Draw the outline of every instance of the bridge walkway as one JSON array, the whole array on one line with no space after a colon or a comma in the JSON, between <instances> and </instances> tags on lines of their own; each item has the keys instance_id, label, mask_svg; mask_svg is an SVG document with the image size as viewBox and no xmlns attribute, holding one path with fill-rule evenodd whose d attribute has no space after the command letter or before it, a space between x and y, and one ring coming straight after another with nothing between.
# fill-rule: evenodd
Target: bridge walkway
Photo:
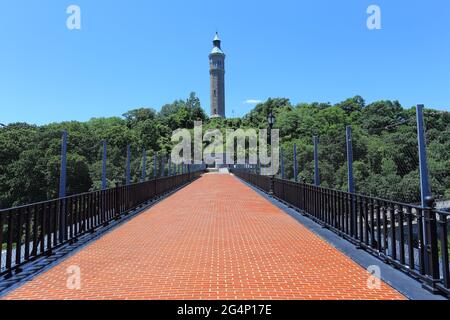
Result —
<instances>
[{"instance_id":1,"label":"bridge walkway","mask_svg":"<svg viewBox=\"0 0 450 320\"><path fill-rule=\"evenodd\" d=\"M367 284L369 273L346 256L232 175L206 174L201 178L75 253L49 270L39 275L7 295L6 299L333 299L405 299L402 295L383 282L380 288L370 288Z\"/></svg>"}]
</instances>

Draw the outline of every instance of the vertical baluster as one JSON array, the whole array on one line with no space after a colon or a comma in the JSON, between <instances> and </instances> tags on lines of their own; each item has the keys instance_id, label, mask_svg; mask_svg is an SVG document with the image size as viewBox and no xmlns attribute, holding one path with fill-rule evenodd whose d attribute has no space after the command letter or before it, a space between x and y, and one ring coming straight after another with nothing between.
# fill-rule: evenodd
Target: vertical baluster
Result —
<instances>
[{"instance_id":1,"label":"vertical baluster","mask_svg":"<svg viewBox=\"0 0 450 320\"><path fill-rule=\"evenodd\" d=\"M89 229L90 231L94 229L96 212L96 205L95 198L98 193L98 191L90 195L89 204L90 202L89 221Z\"/></svg>"},{"instance_id":2,"label":"vertical baluster","mask_svg":"<svg viewBox=\"0 0 450 320\"><path fill-rule=\"evenodd\" d=\"M333 216L332 212L333 208L332 203L332 191L331 189L327 189L327 211L328 221L328 225L332 227L333 225Z\"/></svg>"},{"instance_id":3,"label":"vertical baluster","mask_svg":"<svg viewBox=\"0 0 450 320\"><path fill-rule=\"evenodd\" d=\"M325 222L324 215L324 199L323 201L324 196L323 189L319 187L318 190L318 204L319 212L320 222L321 220L323 224Z\"/></svg>"},{"instance_id":4,"label":"vertical baluster","mask_svg":"<svg viewBox=\"0 0 450 320\"><path fill-rule=\"evenodd\" d=\"M70 232L70 239L72 239L75 237L76 233L76 198L74 197L70 197L68 200L69 207L70 211L69 210L70 220L69 218L70 224L69 228Z\"/></svg>"},{"instance_id":5,"label":"vertical baluster","mask_svg":"<svg viewBox=\"0 0 450 320\"><path fill-rule=\"evenodd\" d=\"M309 209L308 213L314 216L314 188L313 186L309 186L308 190L309 204Z\"/></svg>"},{"instance_id":6,"label":"vertical baluster","mask_svg":"<svg viewBox=\"0 0 450 320\"><path fill-rule=\"evenodd\" d=\"M20 209L16 211L17 222L16 231L16 251L15 264L18 265L21 263L22 242L23 221L23 209ZM3 230L0 231L3 232Z\"/></svg>"},{"instance_id":7,"label":"vertical baluster","mask_svg":"<svg viewBox=\"0 0 450 320\"><path fill-rule=\"evenodd\" d=\"M385 202L383 202L382 214L383 218L383 250L385 255L389 254L388 253L388 230L387 211L387 206Z\"/></svg>"},{"instance_id":8,"label":"vertical baluster","mask_svg":"<svg viewBox=\"0 0 450 320\"><path fill-rule=\"evenodd\" d=\"M53 201L51 201L50 203L49 201L47 208L47 212L43 213L47 216L46 221L46 231L47 229L46 235L47 245L46 247L48 254L51 254L52 248L52 225L53 219L52 215L53 209Z\"/></svg>"},{"instance_id":9,"label":"vertical baluster","mask_svg":"<svg viewBox=\"0 0 450 320\"><path fill-rule=\"evenodd\" d=\"M330 226L334 227L334 211L333 198L334 200L333 194L334 194L333 190L329 190L328 193L328 200L329 218L329 222Z\"/></svg>"},{"instance_id":10,"label":"vertical baluster","mask_svg":"<svg viewBox=\"0 0 450 320\"><path fill-rule=\"evenodd\" d=\"M79 230L78 235L82 234L84 231L84 217L86 213L84 210L85 200L84 194L79 196L80 200L80 205L79 216L78 220L79 220L78 224L79 226Z\"/></svg>"},{"instance_id":11,"label":"vertical baluster","mask_svg":"<svg viewBox=\"0 0 450 320\"><path fill-rule=\"evenodd\" d=\"M437 213L435 207L435 199L429 195L425 200L426 200L424 215L425 217L425 228L426 250L427 257L426 261L427 265L426 271L427 277L427 284L432 290L436 290L436 283L440 281L439 254L438 242Z\"/></svg>"},{"instance_id":12,"label":"vertical baluster","mask_svg":"<svg viewBox=\"0 0 450 320\"><path fill-rule=\"evenodd\" d=\"M47 203L43 203L40 207L41 226L40 235L40 254L42 254L45 250L45 243L46 225L47 227L46 220L46 209Z\"/></svg>"},{"instance_id":13,"label":"vertical baluster","mask_svg":"<svg viewBox=\"0 0 450 320\"><path fill-rule=\"evenodd\" d=\"M347 220L348 226L348 234L351 235L352 233L352 226L353 222L352 218L353 214L352 213L353 203L355 203L355 207L357 208L358 201L356 196L351 196L353 195L348 194L348 222ZM357 229L355 229L355 237L357 240ZM355 213L355 217L357 217L356 211Z\"/></svg>"},{"instance_id":14,"label":"vertical baluster","mask_svg":"<svg viewBox=\"0 0 450 320\"><path fill-rule=\"evenodd\" d=\"M353 197L351 194L347 193L346 203L347 207L346 214L346 233L349 235L351 235L351 231L352 215L352 204L354 200L352 200L357 198L353 198Z\"/></svg>"},{"instance_id":15,"label":"vertical baluster","mask_svg":"<svg viewBox=\"0 0 450 320\"><path fill-rule=\"evenodd\" d=\"M332 210L333 212L332 198L332 194L333 194L332 190L328 190L328 202L327 200L328 208L328 222L330 226L333 226L333 217Z\"/></svg>"},{"instance_id":16,"label":"vertical baluster","mask_svg":"<svg viewBox=\"0 0 450 320\"><path fill-rule=\"evenodd\" d=\"M0 272L1 270L2 263L3 258L3 254L1 254L1 253L3 250L3 238L4 222L5 224L4 217L5 213L4 212L0 212L0 231L1 229L0 235Z\"/></svg>"},{"instance_id":17,"label":"vertical baluster","mask_svg":"<svg viewBox=\"0 0 450 320\"><path fill-rule=\"evenodd\" d=\"M118 187L116 183L116 188L112 189L109 189L107 193L105 195L107 196L106 200L104 200L106 203L105 209L103 213L103 223L104 225L108 223L108 221L113 214L113 210L114 212L116 210L115 205L115 200L117 191L116 190Z\"/></svg>"},{"instance_id":18,"label":"vertical baluster","mask_svg":"<svg viewBox=\"0 0 450 320\"><path fill-rule=\"evenodd\" d=\"M32 256L36 256L37 254L38 236L38 208L35 204L32 208L33 208L33 241L32 252Z\"/></svg>"},{"instance_id":19,"label":"vertical baluster","mask_svg":"<svg viewBox=\"0 0 450 320\"><path fill-rule=\"evenodd\" d=\"M85 232L91 231L90 230L90 222L92 209L92 205L91 200L93 193L89 193L85 195L85 229L84 227Z\"/></svg>"},{"instance_id":20,"label":"vertical baluster","mask_svg":"<svg viewBox=\"0 0 450 320\"><path fill-rule=\"evenodd\" d=\"M363 197L364 203L363 207L364 213L364 240L366 245L369 245L369 209L368 198Z\"/></svg>"},{"instance_id":21,"label":"vertical baluster","mask_svg":"<svg viewBox=\"0 0 450 320\"><path fill-rule=\"evenodd\" d=\"M346 227L347 209L347 193L345 192L340 192L340 201L341 219L341 231L345 233L346 233Z\"/></svg>"},{"instance_id":22,"label":"vertical baluster","mask_svg":"<svg viewBox=\"0 0 450 320\"><path fill-rule=\"evenodd\" d=\"M370 243L372 248L376 248L375 232L375 228L374 205L374 200L372 197L369 202L370 210Z\"/></svg>"},{"instance_id":23,"label":"vertical baluster","mask_svg":"<svg viewBox=\"0 0 450 320\"><path fill-rule=\"evenodd\" d=\"M320 194L321 196L320 203L322 214L322 220L326 226L327 223L327 215L326 211L327 205L326 194L326 190L321 188L320 189Z\"/></svg>"},{"instance_id":24,"label":"vertical baluster","mask_svg":"<svg viewBox=\"0 0 450 320\"><path fill-rule=\"evenodd\" d=\"M58 234L59 216L58 214L60 205L60 200L56 200L54 203L53 216L54 217L53 222L53 246L56 246L58 243Z\"/></svg>"},{"instance_id":25,"label":"vertical baluster","mask_svg":"<svg viewBox=\"0 0 450 320\"><path fill-rule=\"evenodd\" d=\"M86 194L84 194L80 196L80 233L81 235L84 231L85 233L85 228L86 210L85 208L86 204Z\"/></svg>"},{"instance_id":26,"label":"vertical baluster","mask_svg":"<svg viewBox=\"0 0 450 320\"><path fill-rule=\"evenodd\" d=\"M344 222L344 231L347 235L348 233L348 212L349 208L348 203L348 193L343 193L343 200L342 198L343 204L343 208Z\"/></svg>"},{"instance_id":27,"label":"vertical baluster","mask_svg":"<svg viewBox=\"0 0 450 320\"><path fill-rule=\"evenodd\" d=\"M104 214L104 213L106 209L106 205L108 200L109 188L108 190L104 190L98 191L94 198L95 205L96 209L94 215L94 228L96 228L101 225L103 224Z\"/></svg>"},{"instance_id":28,"label":"vertical baluster","mask_svg":"<svg viewBox=\"0 0 450 320\"><path fill-rule=\"evenodd\" d=\"M73 199L73 229L73 237L76 239L78 235L79 223L79 197L77 196L75 196L71 199Z\"/></svg>"},{"instance_id":29,"label":"vertical baluster","mask_svg":"<svg viewBox=\"0 0 450 320\"><path fill-rule=\"evenodd\" d=\"M90 210L90 199L91 193L87 193L89 194L85 194L84 199L84 208L83 231L85 232L89 230L89 226Z\"/></svg>"},{"instance_id":30,"label":"vertical baluster","mask_svg":"<svg viewBox=\"0 0 450 320\"><path fill-rule=\"evenodd\" d=\"M24 258L26 260L28 260L30 255L30 227L31 223L30 206L27 206L25 210L25 239ZM1 229L3 229L3 225L4 224L0 223ZM0 240L0 244L1 246L1 242Z\"/></svg>"},{"instance_id":31,"label":"vertical baluster","mask_svg":"<svg viewBox=\"0 0 450 320\"><path fill-rule=\"evenodd\" d=\"M9 211L8 212L8 226L7 239L6 260L6 270L10 272L11 272L12 262L13 239L14 219L13 212Z\"/></svg>"},{"instance_id":32,"label":"vertical baluster","mask_svg":"<svg viewBox=\"0 0 450 320\"><path fill-rule=\"evenodd\" d=\"M100 226L103 222L106 203L106 202L108 198L109 191L105 191L103 190L99 192L98 192L96 198L95 196L96 206L96 220L95 227L96 227Z\"/></svg>"},{"instance_id":33,"label":"vertical baluster","mask_svg":"<svg viewBox=\"0 0 450 320\"><path fill-rule=\"evenodd\" d=\"M320 212L319 209L319 205L320 201L319 196L319 191L318 187L316 187L314 188L315 202L315 216L316 218L320 218L319 213Z\"/></svg>"},{"instance_id":34,"label":"vertical baluster","mask_svg":"<svg viewBox=\"0 0 450 320\"><path fill-rule=\"evenodd\" d=\"M318 188L316 187L314 187L314 208L315 218L318 219L319 217L318 202L319 204L318 196L319 196L318 192Z\"/></svg>"},{"instance_id":35,"label":"vertical baluster","mask_svg":"<svg viewBox=\"0 0 450 320\"><path fill-rule=\"evenodd\" d=\"M379 202L377 199L375 202L375 210L377 225L377 247L378 252L381 252L382 248L382 244L381 223L381 215Z\"/></svg>"},{"instance_id":36,"label":"vertical baluster","mask_svg":"<svg viewBox=\"0 0 450 320\"><path fill-rule=\"evenodd\" d=\"M424 234L423 216L424 214L423 209L420 209L416 208L417 216L418 231L419 251L419 271L421 275L425 275L425 262L424 258L425 250L423 234Z\"/></svg>"},{"instance_id":37,"label":"vertical baluster","mask_svg":"<svg viewBox=\"0 0 450 320\"><path fill-rule=\"evenodd\" d=\"M76 213L77 211L76 218L76 236L78 236L79 235L81 231L82 213L82 196L78 196L74 199L76 199L76 208L77 206Z\"/></svg>"},{"instance_id":38,"label":"vertical baluster","mask_svg":"<svg viewBox=\"0 0 450 320\"><path fill-rule=\"evenodd\" d=\"M94 198L95 208L94 215L93 228L96 228L102 224L103 210L104 212L107 192L106 190L100 190L95 194Z\"/></svg>"},{"instance_id":39,"label":"vertical baluster","mask_svg":"<svg viewBox=\"0 0 450 320\"><path fill-rule=\"evenodd\" d=\"M356 198L358 199L357 207L359 207L359 211L358 217L359 221L359 241L362 242L364 241L364 227L365 221L364 199L364 198L360 196Z\"/></svg>"},{"instance_id":40,"label":"vertical baluster","mask_svg":"<svg viewBox=\"0 0 450 320\"><path fill-rule=\"evenodd\" d=\"M344 230L344 216L343 211L344 209L342 203L343 201L342 192L338 192L338 205L339 223L339 230L343 232Z\"/></svg>"},{"instance_id":41,"label":"vertical baluster","mask_svg":"<svg viewBox=\"0 0 450 320\"><path fill-rule=\"evenodd\" d=\"M336 213L335 196L335 190L331 190L330 193L330 204L331 222L331 226L335 228L336 228Z\"/></svg>"},{"instance_id":42,"label":"vertical baluster","mask_svg":"<svg viewBox=\"0 0 450 320\"><path fill-rule=\"evenodd\" d=\"M399 236L400 256L400 262L402 265L405 264L404 235L404 225L403 210L404 210L403 206L399 206L398 209L399 230Z\"/></svg>"},{"instance_id":43,"label":"vertical baluster","mask_svg":"<svg viewBox=\"0 0 450 320\"><path fill-rule=\"evenodd\" d=\"M406 216L407 220L408 238L408 255L409 259L408 260L410 269L413 270L415 269L414 254L414 244L413 223L413 216L411 207L407 207L407 211Z\"/></svg>"},{"instance_id":44,"label":"vertical baluster","mask_svg":"<svg viewBox=\"0 0 450 320\"><path fill-rule=\"evenodd\" d=\"M111 197L111 190L115 190L110 188L110 189L105 190L100 192L97 199L99 208L99 214L97 227L102 225L105 223L106 219L107 213L110 209Z\"/></svg>"},{"instance_id":45,"label":"vertical baluster","mask_svg":"<svg viewBox=\"0 0 450 320\"><path fill-rule=\"evenodd\" d=\"M439 221L438 221L440 229L441 255L442 264L443 282L445 288L449 289L450 287L449 261L448 248L448 226L447 215L442 213L443 214L439 214Z\"/></svg>"},{"instance_id":46,"label":"vertical baluster","mask_svg":"<svg viewBox=\"0 0 450 320\"><path fill-rule=\"evenodd\" d=\"M389 209L391 221L390 226L391 224L391 256L395 261L397 258L397 254L396 235L396 229L395 225L396 221L396 216L397 206L395 205L390 204Z\"/></svg>"},{"instance_id":47,"label":"vertical baluster","mask_svg":"<svg viewBox=\"0 0 450 320\"><path fill-rule=\"evenodd\" d=\"M73 202L73 198L71 197L67 199L68 212L67 210L69 217L69 231L70 239L73 239L74 233L74 213Z\"/></svg>"}]
</instances>

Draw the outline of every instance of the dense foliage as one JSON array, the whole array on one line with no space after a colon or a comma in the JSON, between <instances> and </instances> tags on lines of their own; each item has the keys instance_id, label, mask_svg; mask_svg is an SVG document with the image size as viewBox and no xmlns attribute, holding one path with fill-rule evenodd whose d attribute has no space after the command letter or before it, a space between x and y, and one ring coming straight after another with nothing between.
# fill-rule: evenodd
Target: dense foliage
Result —
<instances>
[{"instance_id":1,"label":"dense foliage","mask_svg":"<svg viewBox=\"0 0 450 320\"><path fill-rule=\"evenodd\" d=\"M66 129L69 135L68 152L68 193L73 194L100 188L101 174L101 140L108 141L108 185L113 186L115 182L123 182L125 169L126 145L131 144L133 181L139 181L142 151L147 149L148 163L147 173L152 176L153 165L151 159L156 152L159 156L170 153L172 131L179 128L192 128L195 120L203 120L205 130L212 128L267 128L266 114L271 108L277 116L275 127L280 129L285 156L286 176L293 179L292 151L293 143L297 143L299 172L299 177L311 182L313 174L313 159L312 136L320 136L320 172L323 185L340 189L347 189L345 137L345 125L351 125L353 129L354 165L357 192L411 202L418 201L419 188L415 109L404 110L398 102L378 101L366 106L364 100L358 96L335 105L320 103L292 105L288 99L271 99L257 106L243 118L229 119L208 119L198 99L193 92L187 100L179 100L163 106L160 112L147 108L132 110L120 117L106 118L95 118L85 122L72 121L39 126L16 122L0 128L0 206L3 208L57 197L59 176L61 132ZM433 192L446 197L450 197L450 128L450 113L426 109L426 117L429 163Z\"/></svg>"},{"instance_id":2,"label":"dense foliage","mask_svg":"<svg viewBox=\"0 0 450 320\"><path fill-rule=\"evenodd\" d=\"M319 152L321 185L347 191L347 169L345 127L350 124L353 132L354 176L356 192L406 202L420 202L419 168L416 114L415 108L405 109L396 101L378 101L367 105L361 97L357 96L335 105L321 103L291 105L287 99L269 99L266 103L259 105L244 118L251 125L265 125L264 116L269 108L274 108L277 115L275 127L279 129L285 156L286 178L293 178L293 144L297 145L298 154L299 178L309 182L313 181L313 147L312 136L317 135L320 139ZM432 191L437 196L450 197L450 113L425 109L425 114L428 161Z\"/></svg>"}]
</instances>

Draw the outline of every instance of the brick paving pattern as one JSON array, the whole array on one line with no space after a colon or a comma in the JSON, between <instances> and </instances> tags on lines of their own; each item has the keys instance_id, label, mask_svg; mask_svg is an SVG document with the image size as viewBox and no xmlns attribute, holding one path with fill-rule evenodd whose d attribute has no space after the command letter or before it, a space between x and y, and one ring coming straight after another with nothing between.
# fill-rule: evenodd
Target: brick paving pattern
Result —
<instances>
[{"instance_id":1,"label":"brick paving pattern","mask_svg":"<svg viewBox=\"0 0 450 320\"><path fill-rule=\"evenodd\" d=\"M78 252L54 267L9 294L5 299L278 299L405 299L402 295L383 282L378 290L367 287L368 272L233 176L208 174ZM67 288L69 266L79 266L81 273L80 290Z\"/></svg>"}]
</instances>

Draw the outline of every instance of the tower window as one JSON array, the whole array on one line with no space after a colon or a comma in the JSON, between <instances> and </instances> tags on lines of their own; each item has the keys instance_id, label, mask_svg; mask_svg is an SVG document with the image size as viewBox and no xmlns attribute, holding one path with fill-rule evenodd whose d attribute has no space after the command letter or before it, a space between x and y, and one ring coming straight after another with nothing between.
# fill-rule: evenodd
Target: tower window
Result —
<instances>
[{"instance_id":1,"label":"tower window","mask_svg":"<svg viewBox=\"0 0 450 320\"><path fill-rule=\"evenodd\" d=\"M214 97L217 97L216 90L214 90Z\"/></svg>"}]
</instances>

